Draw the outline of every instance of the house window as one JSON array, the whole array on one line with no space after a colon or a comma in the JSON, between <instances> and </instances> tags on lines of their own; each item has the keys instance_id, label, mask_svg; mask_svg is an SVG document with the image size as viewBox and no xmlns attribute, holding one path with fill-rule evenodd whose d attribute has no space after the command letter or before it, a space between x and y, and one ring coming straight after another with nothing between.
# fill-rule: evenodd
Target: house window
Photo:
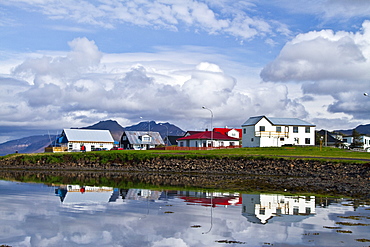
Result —
<instances>
[{"instance_id":1,"label":"house window","mask_svg":"<svg viewBox=\"0 0 370 247\"><path fill-rule=\"evenodd\" d=\"M255 141L254 140L254 138L251 138L251 142Z\"/></svg>"},{"instance_id":2,"label":"house window","mask_svg":"<svg viewBox=\"0 0 370 247\"><path fill-rule=\"evenodd\" d=\"M294 142L297 144L299 144L299 138L294 138Z\"/></svg>"},{"instance_id":3,"label":"house window","mask_svg":"<svg viewBox=\"0 0 370 247\"><path fill-rule=\"evenodd\" d=\"M260 208L259 213L261 215L265 215L265 208Z\"/></svg>"},{"instance_id":4,"label":"house window","mask_svg":"<svg viewBox=\"0 0 370 247\"><path fill-rule=\"evenodd\" d=\"M298 127L297 126L293 126L293 133L298 133Z\"/></svg>"},{"instance_id":5,"label":"house window","mask_svg":"<svg viewBox=\"0 0 370 247\"><path fill-rule=\"evenodd\" d=\"M122 139L124 141L128 140L127 139L127 136L123 136Z\"/></svg>"},{"instance_id":6,"label":"house window","mask_svg":"<svg viewBox=\"0 0 370 247\"><path fill-rule=\"evenodd\" d=\"M150 142L150 137L148 136L143 136L142 138L143 142Z\"/></svg>"},{"instance_id":7,"label":"house window","mask_svg":"<svg viewBox=\"0 0 370 247\"><path fill-rule=\"evenodd\" d=\"M180 147L183 147L184 145L184 143L182 142L180 142Z\"/></svg>"},{"instance_id":8,"label":"house window","mask_svg":"<svg viewBox=\"0 0 370 247\"><path fill-rule=\"evenodd\" d=\"M259 130L261 131L265 131L265 126L259 126Z\"/></svg>"},{"instance_id":9,"label":"house window","mask_svg":"<svg viewBox=\"0 0 370 247\"><path fill-rule=\"evenodd\" d=\"M283 136L281 139L280 137L280 141L284 141L284 140Z\"/></svg>"},{"instance_id":10,"label":"house window","mask_svg":"<svg viewBox=\"0 0 370 247\"><path fill-rule=\"evenodd\" d=\"M198 141L195 141L195 147L198 147Z\"/></svg>"},{"instance_id":11,"label":"house window","mask_svg":"<svg viewBox=\"0 0 370 247\"><path fill-rule=\"evenodd\" d=\"M281 126L277 126L276 128L276 132L281 132Z\"/></svg>"},{"instance_id":12,"label":"house window","mask_svg":"<svg viewBox=\"0 0 370 247\"><path fill-rule=\"evenodd\" d=\"M305 144L310 144L310 138L305 138Z\"/></svg>"},{"instance_id":13,"label":"house window","mask_svg":"<svg viewBox=\"0 0 370 247\"><path fill-rule=\"evenodd\" d=\"M310 127L305 127L305 133L310 133Z\"/></svg>"},{"instance_id":14,"label":"house window","mask_svg":"<svg viewBox=\"0 0 370 247\"><path fill-rule=\"evenodd\" d=\"M220 142L220 146L223 147L224 146L224 142Z\"/></svg>"},{"instance_id":15,"label":"house window","mask_svg":"<svg viewBox=\"0 0 370 247\"><path fill-rule=\"evenodd\" d=\"M245 133L247 132L245 128L243 130L243 134L247 134Z\"/></svg>"},{"instance_id":16,"label":"house window","mask_svg":"<svg viewBox=\"0 0 370 247\"><path fill-rule=\"evenodd\" d=\"M234 142L230 142L229 145L230 146L234 146L236 144Z\"/></svg>"}]
</instances>

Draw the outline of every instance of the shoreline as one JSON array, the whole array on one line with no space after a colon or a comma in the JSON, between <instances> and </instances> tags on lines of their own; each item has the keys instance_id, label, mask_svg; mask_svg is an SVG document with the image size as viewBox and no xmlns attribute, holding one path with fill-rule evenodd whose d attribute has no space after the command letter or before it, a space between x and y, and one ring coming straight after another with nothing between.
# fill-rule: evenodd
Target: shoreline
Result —
<instances>
[{"instance_id":1,"label":"shoreline","mask_svg":"<svg viewBox=\"0 0 370 247\"><path fill-rule=\"evenodd\" d=\"M256 190L260 189L274 191L276 190L301 193L311 193L331 195L341 195L355 198L370 199L370 164L340 163L335 162L295 159L254 159L241 157L237 159L225 157L219 159L197 158L173 158L156 157L143 160L120 161L109 163L103 163L100 159L93 162L89 160L79 160L79 162L68 162L52 164L40 160L35 163L28 163L12 160L7 163L0 162L1 172L18 173L46 173L63 175L63 173L91 173L131 174L133 178L147 183L160 184L194 186L206 188L211 188L247 190Z\"/></svg>"}]
</instances>

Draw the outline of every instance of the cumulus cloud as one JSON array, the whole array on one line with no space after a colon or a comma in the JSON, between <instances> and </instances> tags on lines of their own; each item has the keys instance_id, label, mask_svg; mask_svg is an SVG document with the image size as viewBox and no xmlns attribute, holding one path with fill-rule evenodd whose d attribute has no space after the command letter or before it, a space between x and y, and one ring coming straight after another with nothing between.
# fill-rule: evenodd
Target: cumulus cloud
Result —
<instances>
[{"instance_id":1,"label":"cumulus cloud","mask_svg":"<svg viewBox=\"0 0 370 247\"><path fill-rule=\"evenodd\" d=\"M368 72L370 57L370 40L370 21L364 21L362 30L356 33L343 32L343 31L335 33L331 30L314 31L299 35L285 45L276 59L265 67L261 72L261 76L264 81L288 82L293 81L342 80L353 80L358 81L370 79Z\"/></svg>"},{"instance_id":2,"label":"cumulus cloud","mask_svg":"<svg viewBox=\"0 0 370 247\"><path fill-rule=\"evenodd\" d=\"M370 76L369 72L370 62L370 21L364 21L361 29L355 33L342 31L334 32L330 30L313 31L306 33L297 35L294 39L286 44L276 59L264 67L260 74L262 79L266 82L285 83L297 83L301 85L303 94L318 95L326 95L331 96L334 100L331 104L326 107L327 111L333 113L343 113L358 119L367 119L365 112L368 112L370 108L369 100L363 97L363 93L368 91Z\"/></svg>"},{"instance_id":3,"label":"cumulus cloud","mask_svg":"<svg viewBox=\"0 0 370 247\"><path fill-rule=\"evenodd\" d=\"M85 38L77 38L70 42L71 51L64 55L44 55L27 59L14 68L8 79L4 78L1 89L5 96L0 99L4 107L0 109L0 115L5 116L0 120L0 125L7 125L8 121L20 126L31 125L38 126L47 124L47 126L70 127L85 126L109 118L118 120L122 125L138 123L140 116L146 119L172 122L185 129L200 129L209 128L209 114L203 110L202 105L211 108L214 114L214 126L228 126L239 127L249 116L274 113L278 107L285 116L303 117L307 115L303 106L295 100L289 99L288 88L265 83L263 89L238 90L238 80L224 71L220 65L210 62L202 61L203 56L212 60L212 56L199 53L188 58L189 54L178 50L171 52L167 50L154 56L142 54L134 56L126 54L130 57L135 57L135 61L128 59L125 54L102 54L95 43ZM178 62L183 55L185 61L173 63L175 56ZM220 63L227 64L227 60Z\"/></svg>"}]
</instances>

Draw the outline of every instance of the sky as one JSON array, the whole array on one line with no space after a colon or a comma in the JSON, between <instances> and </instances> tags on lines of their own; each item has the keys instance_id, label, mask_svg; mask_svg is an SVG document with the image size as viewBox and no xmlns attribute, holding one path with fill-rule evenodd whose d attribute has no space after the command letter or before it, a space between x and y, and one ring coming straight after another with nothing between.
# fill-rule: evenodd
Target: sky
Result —
<instances>
[{"instance_id":1,"label":"sky","mask_svg":"<svg viewBox=\"0 0 370 247\"><path fill-rule=\"evenodd\" d=\"M124 127L144 121L168 122L186 130L201 130L212 127L228 127L239 128L249 117L258 116L298 118L315 124L317 129L337 130L354 128L359 125L370 123L370 98L363 95L370 90L370 5L368 0L274 0L129 0L0 0L0 143L37 134L59 134L65 128L89 126L103 120L115 120Z\"/></svg>"}]
</instances>

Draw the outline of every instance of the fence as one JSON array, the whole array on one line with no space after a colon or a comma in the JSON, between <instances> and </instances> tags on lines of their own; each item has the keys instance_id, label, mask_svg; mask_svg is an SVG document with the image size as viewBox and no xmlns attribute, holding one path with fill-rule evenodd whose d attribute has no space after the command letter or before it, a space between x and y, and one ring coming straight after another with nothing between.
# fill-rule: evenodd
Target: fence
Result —
<instances>
[{"instance_id":1,"label":"fence","mask_svg":"<svg viewBox=\"0 0 370 247\"><path fill-rule=\"evenodd\" d=\"M187 147L169 146L158 148L154 148L150 150L172 150L174 151L179 150L183 151L200 150L206 150L223 149L229 149L240 148L243 146L239 145L234 145L232 146L211 147Z\"/></svg>"}]
</instances>

